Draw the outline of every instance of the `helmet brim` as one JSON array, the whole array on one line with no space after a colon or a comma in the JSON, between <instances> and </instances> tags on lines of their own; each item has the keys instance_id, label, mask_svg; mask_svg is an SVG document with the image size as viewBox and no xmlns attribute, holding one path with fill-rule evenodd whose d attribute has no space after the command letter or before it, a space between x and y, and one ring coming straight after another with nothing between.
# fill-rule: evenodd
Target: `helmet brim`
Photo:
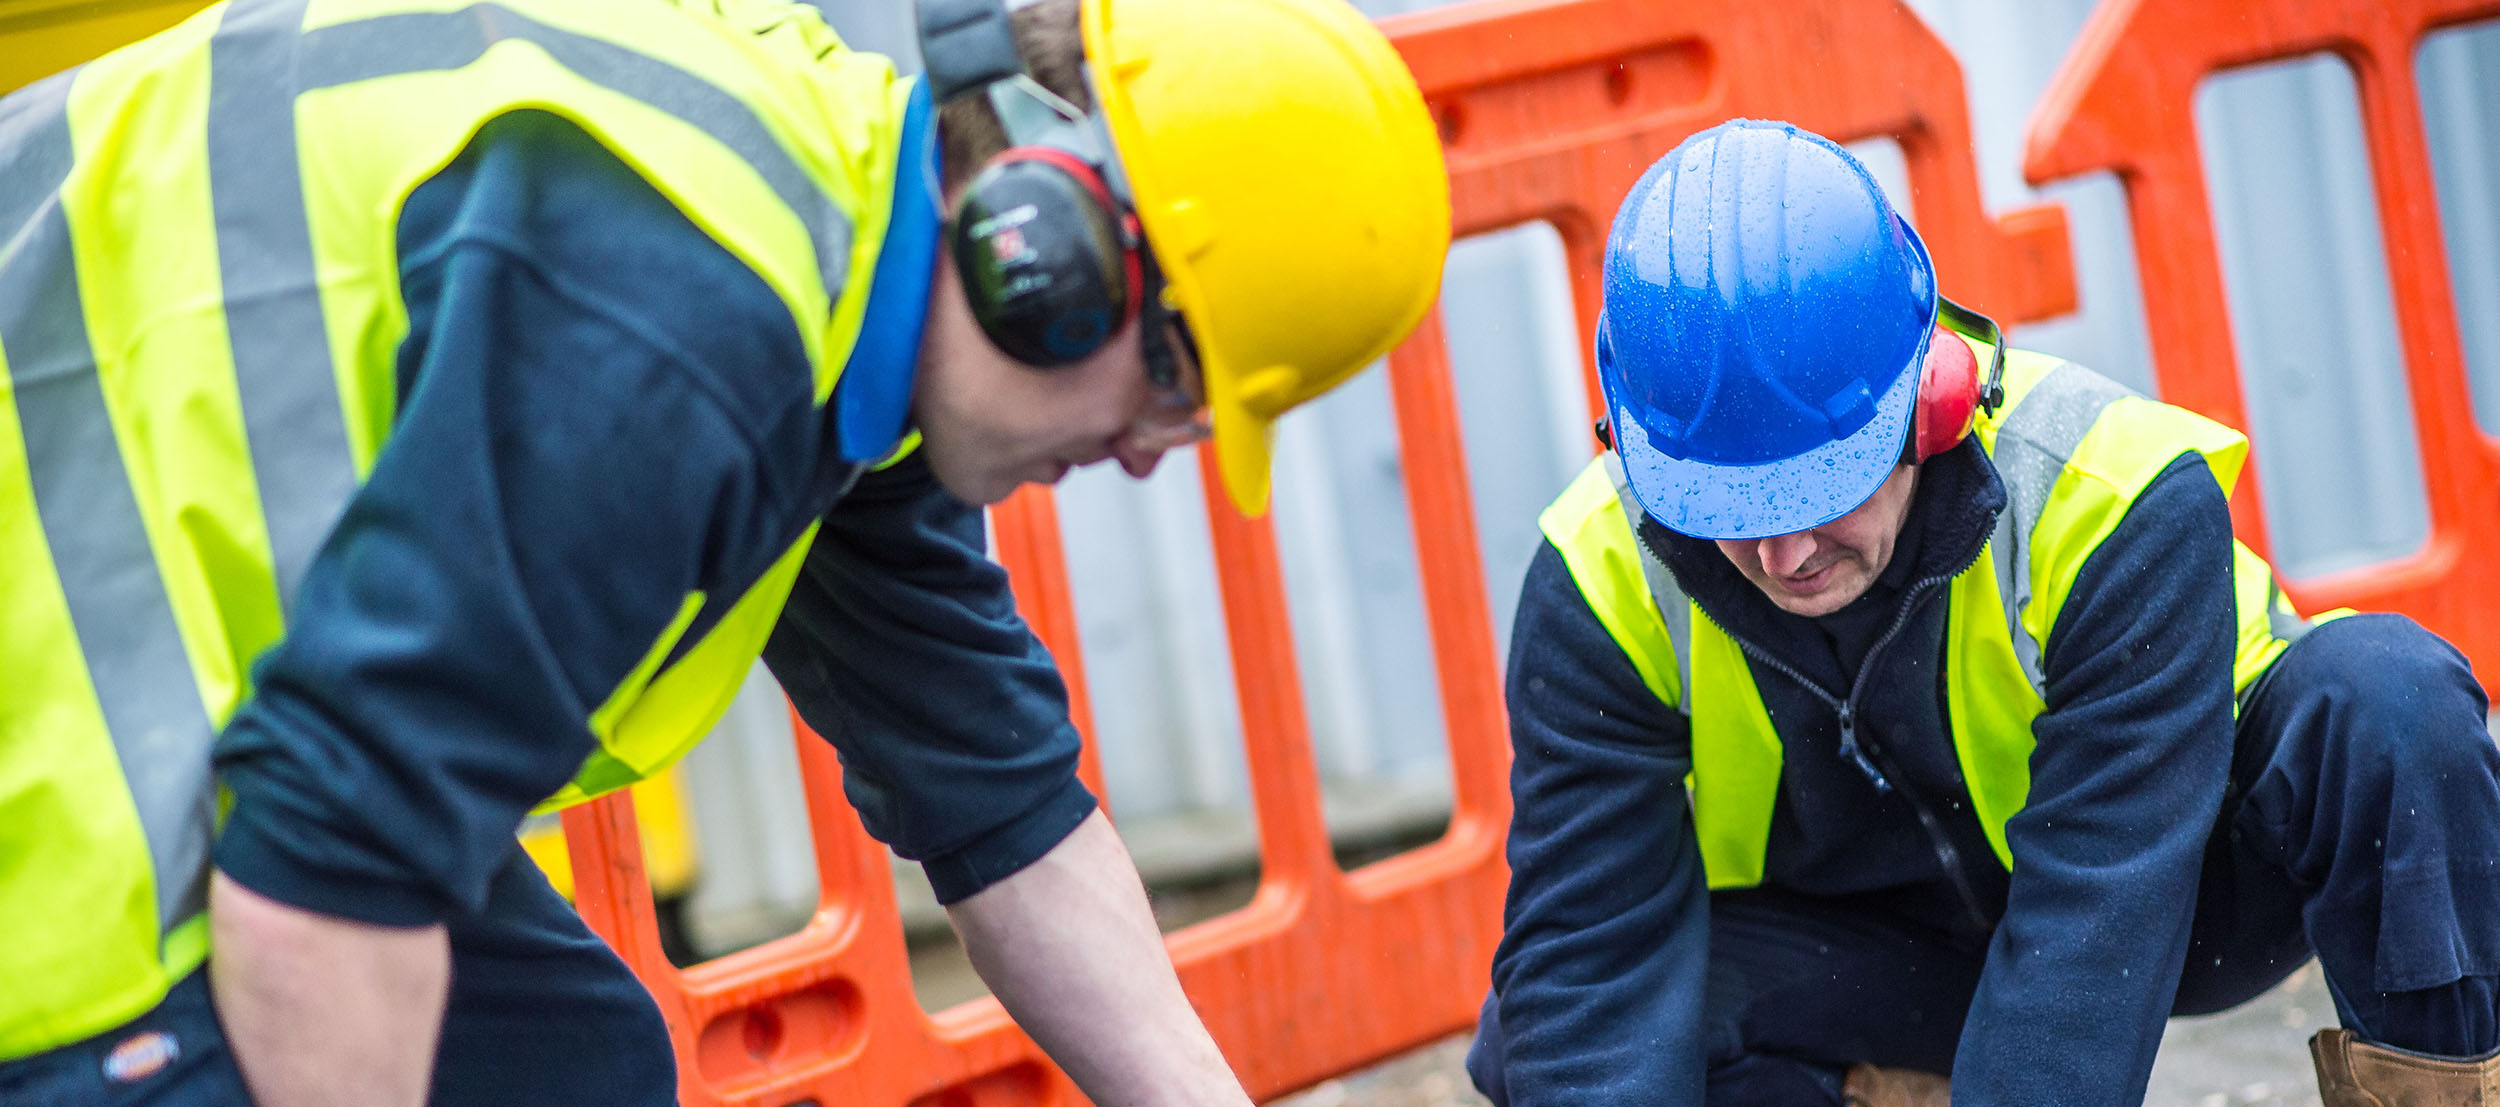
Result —
<instances>
[{"instance_id":1,"label":"helmet brim","mask_svg":"<svg viewBox=\"0 0 2500 1107\"><path fill-rule=\"evenodd\" d=\"M1635 499L1650 516L1677 533L1705 539L1756 539L1804 531L1846 515L1867 501L1901 461L1918 390L1919 372L1898 373L1892 386L1878 399L1874 416L1854 433L1790 458L1750 465L1728 465L1671 457L1650 444L1639 417L1619 404L1610 403L1610 424ZM1921 342L1913 365L1923 362L1926 344Z\"/></svg>"},{"instance_id":2,"label":"helmet brim","mask_svg":"<svg viewBox=\"0 0 2500 1107\"><path fill-rule=\"evenodd\" d=\"M1270 494L1274 418L1259 411L1242 397L1237 376L1230 366L1202 364L1202 380L1207 393L1214 459L1223 485L1237 511L1252 518L1265 514ZM1211 362L1221 354L1202 346L1201 355Z\"/></svg>"}]
</instances>

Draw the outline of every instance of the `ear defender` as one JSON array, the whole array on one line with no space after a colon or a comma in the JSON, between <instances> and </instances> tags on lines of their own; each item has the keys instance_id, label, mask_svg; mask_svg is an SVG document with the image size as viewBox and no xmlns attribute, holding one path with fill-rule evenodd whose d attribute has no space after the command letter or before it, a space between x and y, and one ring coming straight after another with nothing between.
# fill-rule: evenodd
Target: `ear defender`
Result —
<instances>
[{"instance_id":1,"label":"ear defender","mask_svg":"<svg viewBox=\"0 0 2500 1107\"><path fill-rule=\"evenodd\" d=\"M1970 434L1976 424L1982 391L1976 358L1967 343L1941 323L1932 333L1921 374L1913 423L1911 461L1922 462L1949 450Z\"/></svg>"},{"instance_id":2,"label":"ear defender","mask_svg":"<svg viewBox=\"0 0 2500 1107\"><path fill-rule=\"evenodd\" d=\"M1138 228L1114 200L1098 172L1068 151L1042 146L1018 146L994 158L966 188L949 224L950 250L972 313L989 340L1011 358L1039 368L1065 366L1096 352L1140 310L1142 280Z\"/></svg>"}]
</instances>

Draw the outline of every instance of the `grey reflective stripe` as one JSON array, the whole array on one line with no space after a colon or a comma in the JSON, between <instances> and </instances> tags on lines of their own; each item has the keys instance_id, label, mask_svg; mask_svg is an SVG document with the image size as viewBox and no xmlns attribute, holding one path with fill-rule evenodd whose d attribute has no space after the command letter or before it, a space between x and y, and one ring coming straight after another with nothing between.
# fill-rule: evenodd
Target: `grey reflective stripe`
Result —
<instances>
[{"instance_id":1,"label":"grey reflective stripe","mask_svg":"<svg viewBox=\"0 0 2500 1107\"><path fill-rule=\"evenodd\" d=\"M2040 646L2023 627L2022 616L2032 598L2027 558L2029 525L2017 525L2015 510L2010 506L1999 512L1989 543L2002 611L2017 660L2035 694L2046 700L2045 675L2040 656Z\"/></svg>"},{"instance_id":2,"label":"grey reflective stripe","mask_svg":"<svg viewBox=\"0 0 2500 1107\"><path fill-rule=\"evenodd\" d=\"M2288 642L2296 641L2313 630L2313 624L2299 616L2288 607L2277 581L2269 575L2266 605L2270 633L2276 638Z\"/></svg>"},{"instance_id":3,"label":"grey reflective stripe","mask_svg":"<svg viewBox=\"0 0 2500 1107\"><path fill-rule=\"evenodd\" d=\"M1631 492L1619 455L1610 451L1603 455L1603 461L1632 534L1653 602L1660 613L1675 656L1678 682L1677 711L1689 717L1691 713L1691 604L1670 570L1639 537L1640 524L1647 516Z\"/></svg>"},{"instance_id":4,"label":"grey reflective stripe","mask_svg":"<svg viewBox=\"0 0 2500 1107\"><path fill-rule=\"evenodd\" d=\"M2287 643L2295 642L2314 629L2314 625L2291 611L2276 581L2270 575L2265 601L2269 632L2272 636ZM2246 685L2239 688L2234 696L2235 714L2245 715L2262 689L2267 687L2280 659L2279 655L2254 674ZM2493 719L2500 720L2500 711L2494 711Z\"/></svg>"},{"instance_id":5,"label":"grey reflective stripe","mask_svg":"<svg viewBox=\"0 0 2500 1107\"><path fill-rule=\"evenodd\" d=\"M2082 366L2062 362L2047 373L2006 415L1996 435L1990 457L2007 489L2009 501L1992 537L2001 602L2015 650L2034 692L2045 698L2045 679L2039 644L2022 627L2022 613L2032 599L2027 546L2056 482L2085 435L2111 403L2134 392Z\"/></svg>"},{"instance_id":6,"label":"grey reflective stripe","mask_svg":"<svg viewBox=\"0 0 2500 1107\"><path fill-rule=\"evenodd\" d=\"M206 147L221 278L243 422L272 548L273 571L282 612L289 609L311 558L358 485L323 316L298 164L292 63L307 0L279 0L267 3L236 2L227 9L211 45Z\"/></svg>"},{"instance_id":7,"label":"grey reflective stripe","mask_svg":"<svg viewBox=\"0 0 2500 1107\"><path fill-rule=\"evenodd\" d=\"M0 353L6 357L37 510L84 659L149 848L156 878L158 923L166 929L204 909L213 802L208 751L215 732L204 707L116 440L89 340L67 219L58 194L75 157L65 109L69 78L37 84L0 104L0 261Z\"/></svg>"},{"instance_id":8,"label":"grey reflective stripe","mask_svg":"<svg viewBox=\"0 0 2500 1107\"><path fill-rule=\"evenodd\" d=\"M818 187L747 104L700 77L655 58L544 24L500 4L480 3L456 11L396 14L325 27L303 34L299 87L309 90L410 73L459 69L475 62L495 43L513 39L530 43L580 77L665 112L702 131L743 158L808 229L829 301L840 295L848 268L852 228L838 206Z\"/></svg>"},{"instance_id":9,"label":"grey reflective stripe","mask_svg":"<svg viewBox=\"0 0 2500 1107\"><path fill-rule=\"evenodd\" d=\"M42 208L57 201L57 191L74 164L74 151L66 117L66 99L77 69L48 77L0 99L0 262L16 256Z\"/></svg>"}]
</instances>

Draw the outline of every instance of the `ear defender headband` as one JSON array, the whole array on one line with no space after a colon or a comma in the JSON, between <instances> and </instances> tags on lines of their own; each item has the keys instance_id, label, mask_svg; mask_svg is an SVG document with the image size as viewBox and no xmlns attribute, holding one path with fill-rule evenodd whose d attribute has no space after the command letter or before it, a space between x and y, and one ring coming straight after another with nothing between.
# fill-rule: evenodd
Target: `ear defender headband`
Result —
<instances>
[{"instance_id":1,"label":"ear defender headband","mask_svg":"<svg viewBox=\"0 0 2500 1107\"><path fill-rule=\"evenodd\" d=\"M1032 79L1015 47L1008 4L998 0L919 0L920 43L933 101L941 105L974 93L987 95L1011 146L986 164L966 187L948 217L947 244L973 316L992 343L1018 361L1041 369L1084 360L1149 306L1162 323L1160 274L1145 251L1141 232L1100 113L1082 112ZM1164 342L1146 342L1150 373L1165 384L1179 376Z\"/></svg>"},{"instance_id":2,"label":"ear defender headband","mask_svg":"<svg viewBox=\"0 0 2500 1107\"><path fill-rule=\"evenodd\" d=\"M1925 354L1910 437L1904 452L1906 462L1923 462L1954 447L1972 432L1982 411L1992 414L2005 402L2002 381L2006 345L2000 328L1993 320L1939 295L1937 299L1937 323ZM1954 337L1958 334L1991 344L1991 364L1983 384L1971 348Z\"/></svg>"}]
</instances>

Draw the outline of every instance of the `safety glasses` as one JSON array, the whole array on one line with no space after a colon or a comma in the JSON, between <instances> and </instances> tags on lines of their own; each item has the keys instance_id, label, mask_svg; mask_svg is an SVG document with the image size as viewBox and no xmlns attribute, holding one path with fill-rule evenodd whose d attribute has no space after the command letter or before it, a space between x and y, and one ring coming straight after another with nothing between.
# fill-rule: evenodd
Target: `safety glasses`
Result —
<instances>
[{"instance_id":1,"label":"safety glasses","mask_svg":"<svg viewBox=\"0 0 2500 1107\"><path fill-rule=\"evenodd\" d=\"M1157 449L1169 449L1206 440L1213 433L1205 411L1203 368L1198 346L1184 316L1165 299L1166 286L1152 250L1141 242L1139 246L1143 284L1139 328L1147 377L1155 394L1130 433L1137 441Z\"/></svg>"}]
</instances>

